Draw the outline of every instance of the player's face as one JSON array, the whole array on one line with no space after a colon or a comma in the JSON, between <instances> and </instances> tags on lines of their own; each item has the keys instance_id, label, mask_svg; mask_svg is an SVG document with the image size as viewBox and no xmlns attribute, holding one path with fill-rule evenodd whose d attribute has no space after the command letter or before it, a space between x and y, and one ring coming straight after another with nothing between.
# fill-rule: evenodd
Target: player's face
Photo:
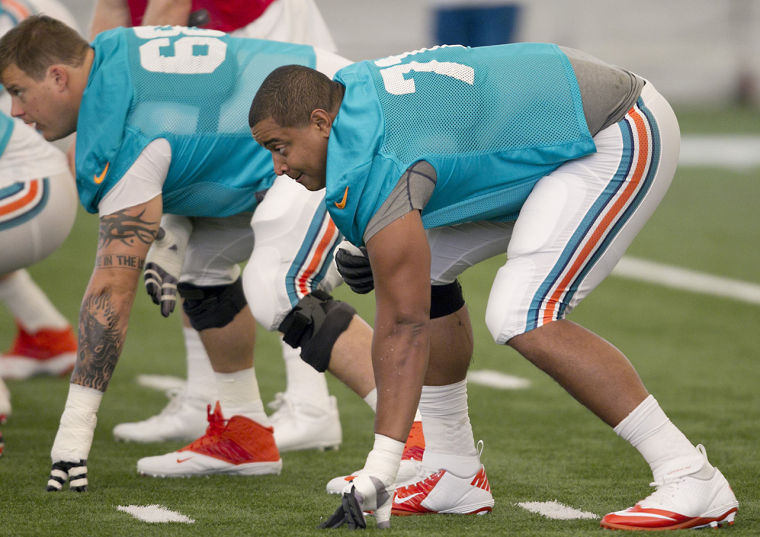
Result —
<instances>
[{"instance_id":1,"label":"player's face","mask_svg":"<svg viewBox=\"0 0 760 537\"><path fill-rule=\"evenodd\" d=\"M0 75L3 84L11 97L11 115L22 120L40 132L46 140L55 140L65 137L76 129L76 113L67 112L63 106L62 94L56 79L56 73L49 69L42 81L33 79L15 65L11 63Z\"/></svg>"},{"instance_id":2,"label":"player's face","mask_svg":"<svg viewBox=\"0 0 760 537\"><path fill-rule=\"evenodd\" d=\"M326 134L320 126L311 123L304 127L281 127L270 117L254 125L252 133L255 140L272 154L275 173L279 175L287 175L309 190L316 191L325 187L325 176L327 145L329 128Z\"/></svg>"}]
</instances>

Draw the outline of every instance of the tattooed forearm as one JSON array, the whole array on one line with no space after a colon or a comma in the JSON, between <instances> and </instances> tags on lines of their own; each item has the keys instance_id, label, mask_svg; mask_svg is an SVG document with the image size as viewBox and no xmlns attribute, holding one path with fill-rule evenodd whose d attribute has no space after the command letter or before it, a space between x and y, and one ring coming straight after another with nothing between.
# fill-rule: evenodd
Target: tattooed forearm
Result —
<instances>
[{"instance_id":1,"label":"tattooed forearm","mask_svg":"<svg viewBox=\"0 0 760 537\"><path fill-rule=\"evenodd\" d=\"M96 268L123 268L134 269L142 271L145 261L142 257L138 256L116 255L101 255L96 257L96 261L95 264Z\"/></svg>"},{"instance_id":2,"label":"tattooed forearm","mask_svg":"<svg viewBox=\"0 0 760 537\"><path fill-rule=\"evenodd\" d=\"M110 215L102 216L100 220L99 247L107 246L115 241L119 241L127 245L132 245L137 241L147 244L151 244L155 238L158 228L158 221L148 221L143 219L144 211L137 215L127 214L128 208Z\"/></svg>"},{"instance_id":3,"label":"tattooed forearm","mask_svg":"<svg viewBox=\"0 0 760 537\"><path fill-rule=\"evenodd\" d=\"M105 391L112 375L123 346L126 329L126 323L121 323L118 310L112 299L110 291L106 291L99 295L85 295L80 313L79 326L79 344L78 359L71 379L72 383Z\"/></svg>"}]
</instances>

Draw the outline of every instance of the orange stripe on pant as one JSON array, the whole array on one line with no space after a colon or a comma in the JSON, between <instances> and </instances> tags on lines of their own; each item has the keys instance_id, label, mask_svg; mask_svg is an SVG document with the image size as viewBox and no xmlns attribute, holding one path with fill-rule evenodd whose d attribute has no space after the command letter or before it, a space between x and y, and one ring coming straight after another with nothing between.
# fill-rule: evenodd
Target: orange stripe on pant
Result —
<instances>
[{"instance_id":1,"label":"orange stripe on pant","mask_svg":"<svg viewBox=\"0 0 760 537\"><path fill-rule=\"evenodd\" d=\"M307 283L310 278L322 265L321 260L329 246L335 239L337 232L336 227L331 218L327 221L327 229L320 240L309 264L299 275L296 283L298 291L304 296L310 293Z\"/></svg>"},{"instance_id":2,"label":"orange stripe on pant","mask_svg":"<svg viewBox=\"0 0 760 537\"><path fill-rule=\"evenodd\" d=\"M29 182L29 191L22 197L4 205L0 205L0 216L12 213L22 208L32 202L37 198L40 185L40 180L34 180Z\"/></svg>"},{"instance_id":3,"label":"orange stripe on pant","mask_svg":"<svg viewBox=\"0 0 760 537\"><path fill-rule=\"evenodd\" d=\"M631 118L635 125L639 152L633 175L625 189L613 204L608 209L573 263L547 302L547 306L544 312L543 319L544 324L551 322L554 318L561 298L571 283L582 269L587 261L618 216L625 208L627 204L637 189L648 166L649 154L649 137L644 120L638 110L634 107L629 110L627 117Z\"/></svg>"}]
</instances>

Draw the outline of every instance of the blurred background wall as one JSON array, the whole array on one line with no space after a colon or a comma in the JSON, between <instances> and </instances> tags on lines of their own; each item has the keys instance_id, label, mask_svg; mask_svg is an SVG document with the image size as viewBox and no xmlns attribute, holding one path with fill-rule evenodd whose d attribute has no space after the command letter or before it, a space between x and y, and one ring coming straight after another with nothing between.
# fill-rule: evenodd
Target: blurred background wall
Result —
<instances>
[{"instance_id":1,"label":"blurred background wall","mask_svg":"<svg viewBox=\"0 0 760 537\"><path fill-rule=\"evenodd\" d=\"M441 43L436 41L436 22L441 11L461 8L509 6L514 9L514 26L505 30L505 39L521 41L549 41L581 49L605 60L628 68L651 80L669 99L680 104L721 104L734 101L760 107L760 0L526 0L522 1L488 0L316 0L335 38L341 54L355 60L379 57ZM94 0L63 0L86 29Z\"/></svg>"}]
</instances>

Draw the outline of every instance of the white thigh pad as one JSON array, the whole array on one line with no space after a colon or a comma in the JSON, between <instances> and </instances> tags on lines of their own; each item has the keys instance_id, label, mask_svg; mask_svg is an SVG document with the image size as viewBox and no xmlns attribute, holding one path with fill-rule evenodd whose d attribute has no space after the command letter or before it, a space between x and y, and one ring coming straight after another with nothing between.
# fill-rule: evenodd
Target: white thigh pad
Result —
<instances>
[{"instance_id":1,"label":"white thigh pad","mask_svg":"<svg viewBox=\"0 0 760 537\"><path fill-rule=\"evenodd\" d=\"M253 252L243 274L244 291L256 319L269 330L275 330L285 317L301 298L320 287L328 291L332 284L324 286L326 275L332 274L333 251L342 238L327 214L323 201L325 191L311 192L288 177L282 176L277 179L255 211L251 224L255 240Z\"/></svg>"}]
</instances>

